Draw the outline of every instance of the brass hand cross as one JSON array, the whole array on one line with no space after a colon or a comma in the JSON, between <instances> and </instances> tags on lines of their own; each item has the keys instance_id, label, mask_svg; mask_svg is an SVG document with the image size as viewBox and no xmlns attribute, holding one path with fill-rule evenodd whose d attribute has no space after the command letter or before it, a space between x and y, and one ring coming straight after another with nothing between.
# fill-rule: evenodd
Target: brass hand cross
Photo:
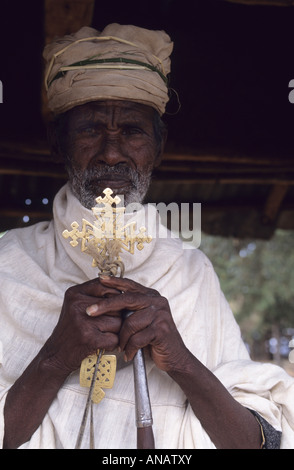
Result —
<instances>
[{"instance_id":1,"label":"brass hand cross","mask_svg":"<svg viewBox=\"0 0 294 470\"><path fill-rule=\"evenodd\" d=\"M72 230L64 230L62 234L64 238L71 238L70 244L74 247L78 246L81 240L81 251L91 255L93 259L92 266L99 269L98 275L116 276L120 270L120 276L123 277L125 268L120 256L122 249L134 255L135 246L138 250L144 249L144 243L150 243L152 238L146 234L146 228L142 226L136 234L136 222L131 222L124 225L122 219L125 212L125 207L118 207L121 200L118 196L112 197L113 192L110 188L106 188L103 192L105 196L96 198L97 205L92 208L94 219L93 223L82 218L82 227L79 231L79 225L75 220L71 225ZM101 387L110 389L113 385L116 369L116 356L112 355L104 355L102 351L98 350L97 354L89 356L82 361L80 372L80 385L90 387L89 394L80 430L76 446L78 449L81 443L90 405L92 406L92 402L99 403L103 398L105 394Z\"/></svg>"},{"instance_id":2,"label":"brass hand cross","mask_svg":"<svg viewBox=\"0 0 294 470\"><path fill-rule=\"evenodd\" d=\"M116 275L120 269L121 278L124 273L124 265L120 257L122 249L134 255L135 246L142 251L145 242L149 243L153 239L146 234L146 227L141 227L136 234L136 222L131 222L123 226L122 216L125 214L125 207L117 207L122 200L117 196L112 197L113 192L110 188L106 188L103 192L105 195L102 199L101 195L96 199L97 205L91 209L96 220L92 223L82 218L82 227L79 231L79 225L76 221L71 224L72 231L65 230L62 237L73 239L70 243L73 247L77 246L80 239L81 241L81 251L93 256L92 267L98 267L101 275Z\"/></svg>"}]
</instances>

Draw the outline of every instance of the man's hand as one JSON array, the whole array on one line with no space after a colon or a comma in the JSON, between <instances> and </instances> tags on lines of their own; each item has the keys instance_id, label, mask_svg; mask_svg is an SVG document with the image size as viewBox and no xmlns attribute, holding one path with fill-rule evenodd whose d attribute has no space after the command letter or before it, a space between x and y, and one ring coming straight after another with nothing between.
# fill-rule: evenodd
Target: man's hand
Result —
<instances>
[{"instance_id":1,"label":"man's hand","mask_svg":"<svg viewBox=\"0 0 294 470\"><path fill-rule=\"evenodd\" d=\"M133 311L133 314L124 319L119 332L119 346L125 353L126 359L131 360L139 349L149 346L151 356L158 368L167 371L174 370L180 367L180 362L185 360L185 357L188 353L174 322L170 311L169 302L155 290L150 288L147 288L131 280L125 278L105 277L100 280L104 287L116 292L120 292L120 295L111 295L99 300L99 303L93 304L89 310L92 316L97 319L100 317L111 315L115 312Z\"/></svg>"},{"instance_id":2,"label":"man's hand","mask_svg":"<svg viewBox=\"0 0 294 470\"><path fill-rule=\"evenodd\" d=\"M59 368L63 372L70 373L78 368L83 360L89 355L94 353L99 349L104 349L111 351L117 347L119 342L119 333L122 322L122 318L118 309L114 310L109 309L105 314L98 315L95 317L87 315L87 308L94 303L98 305L109 296L113 298L122 292L118 290L107 286L101 283L99 278L87 282L70 288L66 291L60 317L58 322L52 334L45 345L50 361L55 368Z\"/></svg>"}]
</instances>

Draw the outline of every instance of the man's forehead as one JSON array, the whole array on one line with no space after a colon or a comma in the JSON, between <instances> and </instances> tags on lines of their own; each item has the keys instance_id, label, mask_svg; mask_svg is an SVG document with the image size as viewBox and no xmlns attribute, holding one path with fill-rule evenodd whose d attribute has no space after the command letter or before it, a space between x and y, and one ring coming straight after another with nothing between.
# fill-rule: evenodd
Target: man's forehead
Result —
<instances>
[{"instance_id":1,"label":"man's forehead","mask_svg":"<svg viewBox=\"0 0 294 470\"><path fill-rule=\"evenodd\" d=\"M79 118L88 117L95 117L111 115L117 115L121 117L126 118L143 119L152 120L154 116L154 109L147 105L141 104L136 102L120 100L103 100L90 102L74 108L69 112L71 116Z\"/></svg>"}]
</instances>

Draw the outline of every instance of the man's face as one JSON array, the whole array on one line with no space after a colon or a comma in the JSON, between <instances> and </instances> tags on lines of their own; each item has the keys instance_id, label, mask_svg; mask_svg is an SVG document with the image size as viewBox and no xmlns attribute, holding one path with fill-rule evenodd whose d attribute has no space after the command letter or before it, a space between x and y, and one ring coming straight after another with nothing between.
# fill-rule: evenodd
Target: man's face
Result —
<instances>
[{"instance_id":1,"label":"man's face","mask_svg":"<svg viewBox=\"0 0 294 470\"><path fill-rule=\"evenodd\" d=\"M79 106L68 112L66 147L66 158L70 184L73 192L83 205L89 209L95 204L95 200L106 187L112 188L114 194L123 195L125 205L135 202L142 202L148 189L153 168L159 164L162 148L156 139L154 129L154 110L148 106L125 101L110 101L99 101Z\"/></svg>"}]
</instances>

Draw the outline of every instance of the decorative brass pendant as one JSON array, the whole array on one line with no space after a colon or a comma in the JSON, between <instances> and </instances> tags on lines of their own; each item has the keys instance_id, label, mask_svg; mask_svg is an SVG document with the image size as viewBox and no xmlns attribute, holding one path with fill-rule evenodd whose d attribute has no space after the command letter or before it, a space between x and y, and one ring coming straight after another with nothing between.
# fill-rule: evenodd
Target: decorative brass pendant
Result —
<instances>
[{"instance_id":1,"label":"decorative brass pendant","mask_svg":"<svg viewBox=\"0 0 294 470\"><path fill-rule=\"evenodd\" d=\"M116 355L102 355L99 363L98 368L95 385L94 386L92 396L92 400L94 403L98 403L105 397L105 393L101 388L111 388L113 387L116 371ZM92 381L94 373L95 365L98 359L98 353L93 355L89 356L85 359L82 362L80 370L80 384L82 387L86 387L90 388Z\"/></svg>"}]
</instances>

